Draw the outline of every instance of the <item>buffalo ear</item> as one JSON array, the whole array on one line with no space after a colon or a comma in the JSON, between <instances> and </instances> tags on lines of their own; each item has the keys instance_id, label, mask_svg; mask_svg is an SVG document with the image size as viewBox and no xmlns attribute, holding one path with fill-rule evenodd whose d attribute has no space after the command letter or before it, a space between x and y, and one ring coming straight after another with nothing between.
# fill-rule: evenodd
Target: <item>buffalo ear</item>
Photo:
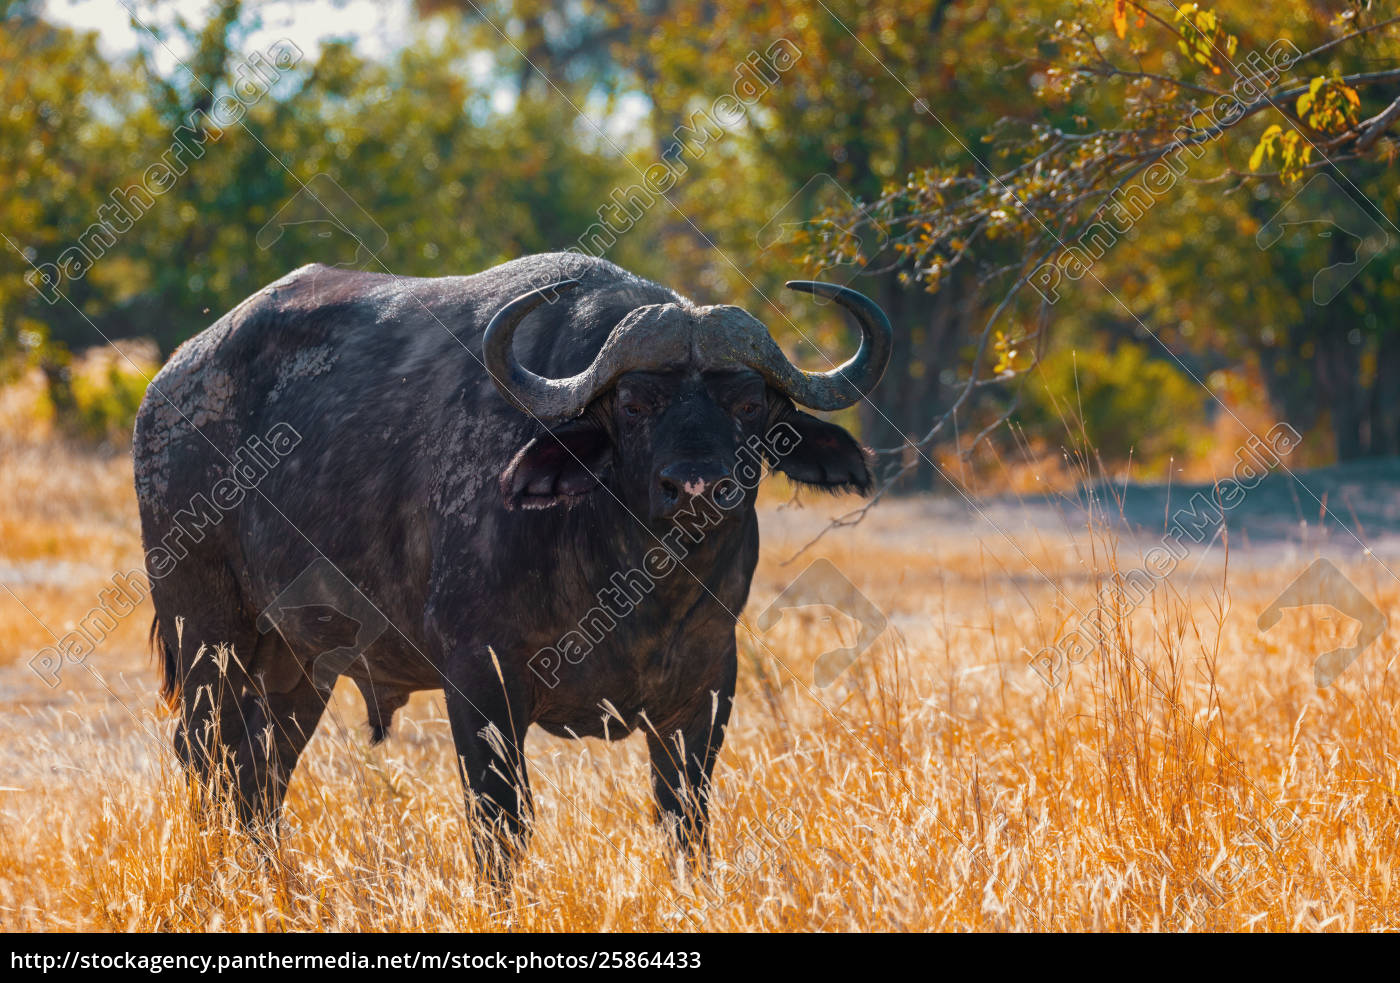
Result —
<instances>
[{"instance_id":1,"label":"buffalo ear","mask_svg":"<svg viewBox=\"0 0 1400 983\"><path fill-rule=\"evenodd\" d=\"M799 438L791 449L772 461L772 466L796 482L830 491L855 491L869 495L873 482L866 452L845 429L794 409L783 417L783 422L795 430Z\"/></svg>"},{"instance_id":2,"label":"buffalo ear","mask_svg":"<svg viewBox=\"0 0 1400 983\"><path fill-rule=\"evenodd\" d=\"M500 484L503 497L508 508L539 509L571 504L595 489L611 465L612 447L609 436L602 428L591 422L575 421L536 437L520 449L502 474Z\"/></svg>"}]
</instances>

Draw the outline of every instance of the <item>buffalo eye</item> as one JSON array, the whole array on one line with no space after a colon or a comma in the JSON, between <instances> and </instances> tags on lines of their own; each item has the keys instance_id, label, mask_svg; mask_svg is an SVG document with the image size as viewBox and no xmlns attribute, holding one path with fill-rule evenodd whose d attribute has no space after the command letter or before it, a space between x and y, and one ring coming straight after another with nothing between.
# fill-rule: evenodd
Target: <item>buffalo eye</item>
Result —
<instances>
[{"instance_id":1,"label":"buffalo eye","mask_svg":"<svg viewBox=\"0 0 1400 983\"><path fill-rule=\"evenodd\" d=\"M736 410L738 417L745 419L752 419L758 416L764 405L758 400L749 399L751 400L745 400L739 404Z\"/></svg>"},{"instance_id":2,"label":"buffalo eye","mask_svg":"<svg viewBox=\"0 0 1400 983\"><path fill-rule=\"evenodd\" d=\"M639 403L631 402L622 403L621 410L624 416L629 419L639 419L645 411Z\"/></svg>"}]
</instances>

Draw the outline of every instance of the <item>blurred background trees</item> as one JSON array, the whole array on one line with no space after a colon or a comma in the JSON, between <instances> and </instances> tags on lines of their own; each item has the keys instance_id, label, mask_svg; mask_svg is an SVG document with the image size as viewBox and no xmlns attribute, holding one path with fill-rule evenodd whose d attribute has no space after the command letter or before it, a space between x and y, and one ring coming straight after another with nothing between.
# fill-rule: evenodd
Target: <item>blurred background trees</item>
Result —
<instances>
[{"instance_id":1,"label":"blurred background trees","mask_svg":"<svg viewBox=\"0 0 1400 983\"><path fill-rule=\"evenodd\" d=\"M137 47L113 55L92 33L48 17L42 2L0 2L0 380L41 368L57 411L78 416L95 402L124 414L129 398L85 398L67 376L71 355L111 339L153 338L163 356L268 281L308 261L347 263L411 276L471 272L524 253L581 246L706 301L745 304L807 366L843 359L854 339L833 310L781 289L789 277L840 279L878 299L897 326L895 364L874 397L848 416L899 491L938 487L939 473L1015 480L1006 462L1055 459L1061 447L1087 441L1112 466L1132 460L1136 477L1163 477L1170 466L1206 472L1234 454L1221 434L1283 418L1307 435L1313 462L1400 452L1400 296L1395 149L1400 43L1393 5L1349 0L1294 4L965 0L630 0L422 0L405 7L416 27L388 54L371 56L354 32L322 44L292 37L307 53L228 125L201 124L202 153L50 303L24 278L90 233L115 191L129 187L244 80L267 3L173 4L160 37L139 30ZM1164 160L1183 165L1106 238L1095 226ZM308 187L345 195L338 226L302 210ZM657 164L680 176L658 194L636 192ZM1250 111L1222 126L1214 112L1232 92ZM1305 57L1261 74L1259 57L1285 50ZM769 53L782 42L800 55L776 72ZM1071 245L1093 254L1083 269L1064 265Z\"/></svg>"}]
</instances>

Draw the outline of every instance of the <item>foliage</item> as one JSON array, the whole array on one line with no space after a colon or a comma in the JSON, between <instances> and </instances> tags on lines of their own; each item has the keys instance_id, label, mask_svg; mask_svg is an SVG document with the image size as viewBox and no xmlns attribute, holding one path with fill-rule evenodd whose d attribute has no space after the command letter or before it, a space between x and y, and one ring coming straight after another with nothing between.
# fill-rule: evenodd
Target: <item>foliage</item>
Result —
<instances>
[{"instance_id":1,"label":"foliage","mask_svg":"<svg viewBox=\"0 0 1400 983\"><path fill-rule=\"evenodd\" d=\"M0 158L19 166L0 168L25 193L0 196L0 228L24 231L27 255L10 248L1 259L0 318L11 346L25 324L42 330L49 341L76 348L101 343L104 337L155 336L166 352L260 286L299 265L317 260L409 275L477 269L522 253L567 245L588 226L619 165L575 140L568 106L543 99L520 105L509 116L491 112L491 85L470 83L462 71L470 50L452 33L412 45L386 65L364 60L345 44L328 44L314 62L299 63L251 105L236 126L190 125L191 114L210 111L213 95L229 92L248 53L239 51L239 3L223 3L216 30L190 31L200 81L176 84L156 71L150 51L114 68L97 59L92 37L35 21L6 27L0 38L19 69L5 74L14 124L0 129ZM31 263L53 262L94 221L114 190L125 188L179 142L189 147L188 170L82 277L65 279L61 298L49 305L21 280ZM318 174L330 178L371 221L357 226L352 217L337 216L372 248L372 258L321 229L293 226L263 249L257 233ZM48 137L41 121L50 119L60 128ZM98 102L113 107L110 113L93 113Z\"/></svg>"},{"instance_id":2,"label":"foliage","mask_svg":"<svg viewBox=\"0 0 1400 983\"><path fill-rule=\"evenodd\" d=\"M79 437L94 442L122 443L130 439L136 413L148 387L148 377L140 371L114 362L100 375L77 375L72 382L73 408L66 421Z\"/></svg>"},{"instance_id":3,"label":"foliage","mask_svg":"<svg viewBox=\"0 0 1400 983\"><path fill-rule=\"evenodd\" d=\"M1063 442L1115 462L1130 459L1148 473L1162 472L1169 461L1187 456L1199 439L1206 418L1197 384L1167 360L1152 358L1147 346L1124 341L1111 350L1060 348L1042 359L1026 384L1024 401L1013 418L1019 424L1036 433L1053 433L1058 429Z\"/></svg>"},{"instance_id":4,"label":"foliage","mask_svg":"<svg viewBox=\"0 0 1400 983\"><path fill-rule=\"evenodd\" d=\"M861 202L845 224L873 223L889 230L905 276L939 292L951 270L971 266L1003 281L1002 301L980 329L985 351L1002 317L1023 317L1040 290L1060 341L1136 337L1198 377L1244 355L1259 356L1274 409L1303 430L1326 418L1339 456L1400 452L1400 409L1385 382L1400 360L1393 316L1397 230L1392 221L1397 193L1391 126L1399 115L1396 18L1379 5L1357 2L1334 7L1085 2L1034 26L1035 52L1019 63L1034 101L1000 118L985 138L990 147L975 162L924 167ZM1321 271L1352 265L1360 249L1368 262L1334 294ZM982 358L973 364L971 386L1008 375L998 363Z\"/></svg>"},{"instance_id":5,"label":"foliage","mask_svg":"<svg viewBox=\"0 0 1400 983\"><path fill-rule=\"evenodd\" d=\"M1014 408L1019 381L1041 355L1139 345L1195 380L1246 361L1258 365L1273 409L1305 432L1324 424L1340 457L1400 452L1400 400L1382 383L1400 370L1400 249L1392 127L1400 116L1397 20L1380 5L1354 0L1309 6L1121 0L970 0L871 4L858 0L641 0L419 1L424 26L397 54L369 60L350 39L326 45L289 69L230 126L189 122L238 86L258 8L221 0L203 24L178 23L128 57L105 59L91 34L46 23L37 3L7 3L0 37L5 113L0 132L0 364L137 335L156 338L164 353L271 279L313 259L415 276L472 271L525 252L579 246L609 207L659 161L681 161L683 175L606 242L606 256L711 301L739 302L760 313L797 357L821 369L843 358L854 342L842 318L780 288L793 275L849 281L885 306L897 330L892 370L858 415L862 437L880 452L878 471L903 487L933 487L932 446L984 432ZM129 187L180 138L204 149L146 213L50 305L23 279L93 229L114 191ZM1388 242L1328 305L1312 298L1317 272L1347 261L1356 244L1300 219L1266 248L1257 240L1285 210L1326 216L1318 175L1360 202L1358 223L1390 231ZM759 57L780 41L801 52L720 134L684 142ZM352 201L368 252L313 223L266 225L323 179ZM166 42L186 46L191 72L158 68ZM1054 304L1036 295L1047 268L1059 276ZM1125 196L1150 199L1119 223Z\"/></svg>"}]
</instances>

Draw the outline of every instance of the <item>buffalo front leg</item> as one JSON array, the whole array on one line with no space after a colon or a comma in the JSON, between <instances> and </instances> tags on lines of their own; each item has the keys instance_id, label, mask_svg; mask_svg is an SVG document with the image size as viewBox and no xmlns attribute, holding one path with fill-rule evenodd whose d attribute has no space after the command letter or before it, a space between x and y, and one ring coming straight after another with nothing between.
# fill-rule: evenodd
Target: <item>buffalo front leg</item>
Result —
<instances>
[{"instance_id":1,"label":"buffalo front leg","mask_svg":"<svg viewBox=\"0 0 1400 983\"><path fill-rule=\"evenodd\" d=\"M497 886L508 881L515 861L526 844L533 812L523 747L529 720L528 685L495 660L484 646L453 660L444 672L445 699L460 772L464 784L475 855L480 873Z\"/></svg>"},{"instance_id":2,"label":"buffalo front leg","mask_svg":"<svg viewBox=\"0 0 1400 983\"><path fill-rule=\"evenodd\" d=\"M727 673L718 685L701 693L677 726L647 732L653 789L657 807L657 819L670 830L681 853L691 861L703 862L708 859L708 810L713 770L721 748L735 690L735 655L732 648L727 660Z\"/></svg>"}]
</instances>

